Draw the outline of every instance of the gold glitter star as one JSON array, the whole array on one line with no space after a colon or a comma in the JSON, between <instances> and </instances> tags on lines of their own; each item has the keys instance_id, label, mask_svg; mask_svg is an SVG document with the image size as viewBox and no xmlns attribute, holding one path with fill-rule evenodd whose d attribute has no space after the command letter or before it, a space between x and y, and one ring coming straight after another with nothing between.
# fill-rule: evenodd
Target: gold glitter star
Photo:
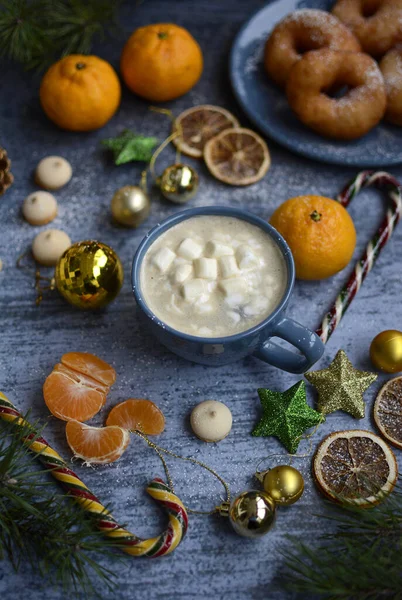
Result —
<instances>
[{"instance_id":1,"label":"gold glitter star","mask_svg":"<svg viewBox=\"0 0 402 600\"><path fill-rule=\"evenodd\" d=\"M370 372L366 372L355 369L343 350L339 350L333 361L328 368L322 370L306 373L305 376L310 383L316 387L319 395L318 397L317 408L322 414L328 414L338 410L342 410L351 414L356 418L363 418L365 414L365 406L363 398L363 394L368 387L377 379L377 375Z\"/></svg>"},{"instance_id":2,"label":"gold glitter star","mask_svg":"<svg viewBox=\"0 0 402 600\"><path fill-rule=\"evenodd\" d=\"M275 436L282 442L287 449L289 453L295 453L305 430L319 424L325 420L324 416L313 409L306 403L306 393L304 380L299 382L284 392L276 392L262 388L258 390L263 412L262 416L252 432L252 436Z\"/></svg>"}]
</instances>

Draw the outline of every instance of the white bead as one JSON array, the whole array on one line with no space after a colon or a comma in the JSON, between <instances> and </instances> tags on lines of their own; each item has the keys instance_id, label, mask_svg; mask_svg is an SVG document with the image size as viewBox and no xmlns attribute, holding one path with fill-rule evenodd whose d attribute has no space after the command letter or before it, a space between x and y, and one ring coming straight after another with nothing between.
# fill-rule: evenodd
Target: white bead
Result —
<instances>
[{"instance_id":1,"label":"white bead","mask_svg":"<svg viewBox=\"0 0 402 600\"><path fill-rule=\"evenodd\" d=\"M247 291L247 285L245 280L242 277L232 278L233 279L224 280L219 283L219 287L224 294L226 303L232 306L238 306L244 302Z\"/></svg>"},{"instance_id":2,"label":"white bead","mask_svg":"<svg viewBox=\"0 0 402 600\"><path fill-rule=\"evenodd\" d=\"M218 258L224 256L229 256L234 254L233 248L229 246L218 241L212 240L206 243L205 252L206 256Z\"/></svg>"},{"instance_id":3,"label":"white bead","mask_svg":"<svg viewBox=\"0 0 402 600\"><path fill-rule=\"evenodd\" d=\"M213 280L217 279L218 271L218 265L216 259L212 258L206 258L202 257L194 260L194 265L195 273L196 277Z\"/></svg>"},{"instance_id":4,"label":"white bead","mask_svg":"<svg viewBox=\"0 0 402 600\"><path fill-rule=\"evenodd\" d=\"M59 189L69 182L72 176L72 168L69 162L61 156L48 156L40 161L36 168L35 175L36 183L42 188L54 190Z\"/></svg>"},{"instance_id":5,"label":"white bead","mask_svg":"<svg viewBox=\"0 0 402 600\"><path fill-rule=\"evenodd\" d=\"M71 245L71 238L63 231L55 229L49 229L41 232L34 239L32 246L32 252L36 260L43 265L48 266L55 266L61 256Z\"/></svg>"},{"instance_id":6,"label":"white bead","mask_svg":"<svg viewBox=\"0 0 402 600\"><path fill-rule=\"evenodd\" d=\"M258 258L254 253L250 247L246 245L242 245L237 248L236 253L236 257L238 265L241 270L249 270L255 268L259 266L259 262Z\"/></svg>"},{"instance_id":7,"label":"white bead","mask_svg":"<svg viewBox=\"0 0 402 600\"><path fill-rule=\"evenodd\" d=\"M174 282L177 283L182 283L187 279L189 278L193 271L193 269L192 265L188 264L183 264L178 266L174 273L173 278Z\"/></svg>"},{"instance_id":8,"label":"white bead","mask_svg":"<svg viewBox=\"0 0 402 600\"><path fill-rule=\"evenodd\" d=\"M204 279L192 279L192 280L183 284L181 290L182 294L184 298L187 302L193 302L202 298L202 296L206 294L206 285Z\"/></svg>"},{"instance_id":9,"label":"white bead","mask_svg":"<svg viewBox=\"0 0 402 600\"><path fill-rule=\"evenodd\" d=\"M54 196L48 192L44 191L38 191L28 195L24 201L22 209L23 215L27 222L33 225L44 225L54 220L57 214L57 202Z\"/></svg>"},{"instance_id":10,"label":"white bead","mask_svg":"<svg viewBox=\"0 0 402 600\"><path fill-rule=\"evenodd\" d=\"M161 247L155 254L152 259L152 263L163 273L167 271L170 267L172 263L176 256L174 252L167 247Z\"/></svg>"},{"instance_id":11,"label":"white bead","mask_svg":"<svg viewBox=\"0 0 402 600\"><path fill-rule=\"evenodd\" d=\"M219 258L219 262L220 272L223 279L233 277L239 274L239 271L236 260L234 256L226 256Z\"/></svg>"},{"instance_id":12,"label":"white bead","mask_svg":"<svg viewBox=\"0 0 402 600\"><path fill-rule=\"evenodd\" d=\"M185 238L179 246L177 253L184 258L189 259L196 259L201 255L202 251L202 246L193 240L189 238Z\"/></svg>"}]
</instances>

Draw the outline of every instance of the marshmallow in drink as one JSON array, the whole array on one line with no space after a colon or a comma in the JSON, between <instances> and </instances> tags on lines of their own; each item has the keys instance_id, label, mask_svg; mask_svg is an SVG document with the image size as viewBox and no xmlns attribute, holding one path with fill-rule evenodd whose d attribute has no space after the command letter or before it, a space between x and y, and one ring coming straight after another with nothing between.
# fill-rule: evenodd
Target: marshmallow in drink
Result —
<instances>
[{"instance_id":1,"label":"marshmallow in drink","mask_svg":"<svg viewBox=\"0 0 402 600\"><path fill-rule=\"evenodd\" d=\"M170 248L166 247L161 247L155 254L153 257L153 264L158 268L160 272L164 273L169 269L176 256L174 252Z\"/></svg>"},{"instance_id":2,"label":"marshmallow in drink","mask_svg":"<svg viewBox=\"0 0 402 600\"><path fill-rule=\"evenodd\" d=\"M184 283L181 289L182 295L185 301L190 302L194 302L199 299L203 296L207 294L207 288L204 279L196 278Z\"/></svg>"},{"instance_id":3,"label":"marshmallow in drink","mask_svg":"<svg viewBox=\"0 0 402 600\"><path fill-rule=\"evenodd\" d=\"M194 268L196 277L213 280L217 279L218 273L218 264L216 258L208 258L202 257L194 260Z\"/></svg>"},{"instance_id":4,"label":"marshmallow in drink","mask_svg":"<svg viewBox=\"0 0 402 600\"><path fill-rule=\"evenodd\" d=\"M239 246L236 250L236 258L238 266L242 270L248 270L256 268L259 266L259 259L249 246L244 244Z\"/></svg>"},{"instance_id":5,"label":"marshmallow in drink","mask_svg":"<svg viewBox=\"0 0 402 600\"><path fill-rule=\"evenodd\" d=\"M219 259L219 264L221 276L224 279L234 277L238 275L239 271L235 256L224 256Z\"/></svg>"},{"instance_id":6,"label":"marshmallow in drink","mask_svg":"<svg viewBox=\"0 0 402 600\"><path fill-rule=\"evenodd\" d=\"M173 279L175 283L182 283L191 276L193 272L193 268L192 265L188 264L180 264L176 269L173 276Z\"/></svg>"},{"instance_id":7,"label":"marshmallow in drink","mask_svg":"<svg viewBox=\"0 0 402 600\"><path fill-rule=\"evenodd\" d=\"M219 281L219 287L224 294L226 303L232 306L237 306L243 303L245 299L247 292L247 284L243 277L238 277L225 280Z\"/></svg>"},{"instance_id":8,"label":"marshmallow in drink","mask_svg":"<svg viewBox=\"0 0 402 600\"><path fill-rule=\"evenodd\" d=\"M190 238L185 238L180 244L177 253L182 257L191 260L198 258L201 254L203 249L202 246Z\"/></svg>"},{"instance_id":9,"label":"marshmallow in drink","mask_svg":"<svg viewBox=\"0 0 402 600\"><path fill-rule=\"evenodd\" d=\"M205 250L205 255L209 257L218 258L224 256L229 256L234 254L234 251L232 247L219 241L210 240L206 245Z\"/></svg>"}]
</instances>

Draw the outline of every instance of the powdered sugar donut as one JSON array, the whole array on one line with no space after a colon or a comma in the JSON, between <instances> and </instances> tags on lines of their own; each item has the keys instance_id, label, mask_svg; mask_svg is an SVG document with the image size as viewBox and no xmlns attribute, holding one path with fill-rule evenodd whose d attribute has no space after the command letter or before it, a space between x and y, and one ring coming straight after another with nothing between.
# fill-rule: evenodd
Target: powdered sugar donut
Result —
<instances>
[{"instance_id":1,"label":"powdered sugar donut","mask_svg":"<svg viewBox=\"0 0 402 600\"><path fill-rule=\"evenodd\" d=\"M385 119L394 124L402 126L402 47L398 47L389 51L382 59L380 63L380 68L382 72L384 79L387 98L387 106L385 114Z\"/></svg>"},{"instance_id":2,"label":"powdered sugar donut","mask_svg":"<svg viewBox=\"0 0 402 600\"><path fill-rule=\"evenodd\" d=\"M386 107L386 97L384 81L378 65L369 55L362 53L350 53L324 49L306 53L293 67L289 76L286 91L290 106L303 123L320 134L334 139L349 140L361 137L373 128L383 117ZM325 94L323 90L339 89L346 85L348 90L344 96L336 99Z\"/></svg>"},{"instance_id":3,"label":"powdered sugar donut","mask_svg":"<svg viewBox=\"0 0 402 600\"><path fill-rule=\"evenodd\" d=\"M342 21L345 25L351 29L360 42L363 50L375 57L379 57L393 47L402 40L402 0L338 0L332 9L332 13Z\"/></svg>"},{"instance_id":4,"label":"powdered sugar donut","mask_svg":"<svg viewBox=\"0 0 402 600\"><path fill-rule=\"evenodd\" d=\"M265 48L264 62L265 68L272 79L281 87L285 87L290 70L305 52L318 49L327 48L358 52L361 48L358 41L348 28L332 15L324 11L312 9L302 9L294 12L285 17L274 29L268 38Z\"/></svg>"}]
</instances>

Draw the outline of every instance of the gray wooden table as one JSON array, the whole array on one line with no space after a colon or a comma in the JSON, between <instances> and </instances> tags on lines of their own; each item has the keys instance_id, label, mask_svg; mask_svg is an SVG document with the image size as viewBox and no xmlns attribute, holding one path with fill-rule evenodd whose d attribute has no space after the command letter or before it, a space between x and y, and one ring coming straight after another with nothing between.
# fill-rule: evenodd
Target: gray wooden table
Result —
<instances>
[{"instance_id":1,"label":"gray wooden table","mask_svg":"<svg viewBox=\"0 0 402 600\"><path fill-rule=\"evenodd\" d=\"M38 99L38 78L4 62L1 69L0 140L12 157L15 184L0 201L0 256L5 266L0 274L1 330L0 359L0 388L22 411L32 407L32 418L48 418L42 395L42 382L63 353L74 350L94 352L115 366L118 375L99 423L112 405L129 397L148 397L158 404L166 415L167 426L159 442L177 453L193 456L213 466L229 482L233 494L252 486L256 463L266 455L286 452L275 438L252 438L250 433L261 412L256 389L263 386L283 391L301 378L281 372L251 357L237 364L214 369L185 362L161 348L139 324L130 285L130 264L138 243L150 227L179 209L152 192L152 216L137 230L122 230L111 222L109 204L115 189L138 181L141 167L131 164L115 168L100 147L100 139L116 135L125 127L164 139L170 129L166 118L149 112L148 105L125 90L119 114L101 131L88 134L61 132L42 114ZM325 525L313 515L327 509L311 482L309 458L295 462L306 478L306 491L301 501L289 510L280 510L275 529L260 542L247 541L232 533L229 523L213 517L191 517L187 538L175 553L163 561L129 560L123 564L107 564L119 572L116 592L101 591L102 598L214 598L284 599L292 597L272 584L283 562L279 553L289 543L285 536L289 533L311 542ZM74 242L93 237L113 246L121 257L127 275L120 296L104 313L85 313L72 309L56 293L48 295L38 309L31 279L16 268L17 257L28 248L37 231L21 218L20 207L25 196L36 189L31 174L40 158L50 154L62 154L73 164L74 175L69 185L56 194L60 206L59 215L52 225L67 230ZM134 0L126 2L121 13L125 31L121 38L95 48L94 53L108 59L117 69L121 47L128 33L142 24L171 21L186 26L200 42L205 56L205 71L199 84L188 95L170 104L175 113L195 104L210 103L228 107L247 125L233 98L227 76L228 53L235 35L244 20L264 2L260 0L175 0L148 0L136 9ZM196 163L202 185L191 206L220 204L245 208L267 219L283 200L302 193L315 193L334 197L355 171L318 164L298 157L269 142L273 165L264 180L247 189L226 187L210 177L202 163ZM324 368L342 347L358 369L370 369L368 350L371 339L382 329L402 327L400 248L402 239L402 226L389 244L328 347L319 367ZM144 486L154 476L164 474L158 459L139 439L133 439L123 458L109 467L85 468L76 462L74 467L101 499L115 507L115 514L141 537L157 534L165 524L162 514L145 495ZM287 314L315 329L346 276L346 271L327 281L297 284ZM204 398L224 401L233 412L234 422L230 436L216 446L196 440L188 426L191 408ZM206 472L180 461L168 460L178 492L187 505L207 509L217 504L222 493L221 485ZM63 598L61 590L47 588L34 572L24 569L14 575L6 562L0 563L0 592L7 600L23 594L35 600L43 596L56 600ZM374 192L366 192L349 207L358 229L358 254L381 221L384 203ZM381 376L366 394L367 416L361 422L344 413L331 414L314 437L314 446L330 431L354 428L373 428L370 416L374 396L386 377ZM63 422L51 418L47 427L47 437L64 456L70 456L65 439ZM165 151L158 168L174 162L174 151ZM309 403L314 404L314 390L308 386ZM402 168L392 168L393 175L402 177ZM266 460L267 468L281 459Z\"/></svg>"}]
</instances>

